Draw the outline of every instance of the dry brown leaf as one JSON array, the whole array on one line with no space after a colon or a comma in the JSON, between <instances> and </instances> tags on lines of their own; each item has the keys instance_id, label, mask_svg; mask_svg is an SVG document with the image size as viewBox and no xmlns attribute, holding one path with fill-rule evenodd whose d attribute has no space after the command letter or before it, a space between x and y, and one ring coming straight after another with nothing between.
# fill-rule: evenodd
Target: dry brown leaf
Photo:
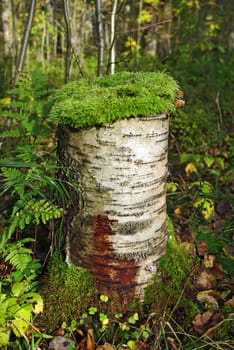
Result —
<instances>
[{"instance_id":1,"label":"dry brown leaf","mask_svg":"<svg viewBox=\"0 0 234 350\"><path fill-rule=\"evenodd\" d=\"M170 337L167 337L167 340L170 345L171 349L173 350L177 350L178 348L175 342L175 339Z\"/></svg>"},{"instance_id":2,"label":"dry brown leaf","mask_svg":"<svg viewBox=\"0 0 234 350\"><path fill-rule=\"evenodd\" d=\"M88 329L86 336L84 336L82 340L77 344L76 349L77 350L96 350L96 346L93 334L93 330L92 329ZM83 332L78 330L77 329L78 334L82 335Z\"/></svg>"},{"instance_id":3,"label":"dry brown leaf","mask_svg":"<svg viewBox=\"0 0 234 350\"><path fill-rule=\"evenodd\" d=\"M198 254L199 256L203 256L207 254L208 254L209 246L208 248L208 243L205 241L201 241L197 248Z\"/></svg>"},{"instance_id":4,"label":"dry brown leaf","mask_svg":"<svg viewBox=\"0 0 234 350\"><path fill-rule=\"evenodd\" d=\"M179 98L183 98L184 96L184 91L180 89L177 91L177 97Z\"/></svg>"},{"instance_id":5,"label":"dry brown leaf","mask_svg":"<svg viewBox=\"0 0 234 350\"><path fill-rule=\"evenodd\" d=\"M79 336L84 337L84 332L80 329L77 328L76 331Z\"/></svg>"},{"instance_id":6,"label":"dry brown leaf","mask_svg":"<svg viewBox=\"0 0 234 350\"><path fill-rule=\"evenodd\" d=\"M223 250L226 256L231 259L234 260L234 247L226 245L226 246L223 247Z\"/></svg>"},{"instance_id":7,"label":"dry brown leaf","mask_svg":"<svg viewBox=\"0 0 234 350\"><path fill-rule=\"evenodd\" d=\"M217 220L213 223L213 227L216 232L217 230L217 233L219 233L223 231L226 221L223 219L219 219Z\"/></svg>"},{"instance_id":8,"label":"dry brown leaf","mask_svg":"<svg viewBox=\"0 0 234 350\"><path fill-rule=\"evenodd\" d=\"M52 334L54 336L64 336L65 332L66 331L62 328L57 328L59 329L54 330Z\"/></svg>"},{"instance_id":9,"label":"dry brown leaf","mask_svg":"<svg viewBox=\"0 0 234 350\"><path fill-rule=\"evenodd\" d=\"M95 350L96 346L94 338L93 331L92 329L88 329L87 334L87 350Z\"/></svg>"},{"instance_id":10,"label":"dry brown leaf","mask_svg":"<svg viewBox=\"0 0 234 350\"><path fill-rule=\"evenodd\" d=\"M206 271L202 271L200 275L198 276L196 282L195 280L194 286L196 289L202 291L200 290L212 289L213 286L214 276L210 273Z\"/></svg>"},{"instance_id":11,"label":"dry brown leaf","mask_svg":"<svg viewBox=\"0 0 234 350\"><path fill-rule=\"evenodd\" d=\"M231 299L227 300L224 304L227 306L234 308L234 295Z\"/></svg>"},{"instance_id":12,"label":"dry brown leaf","mask_svg":"<svg viewBox=\"0 0 234 350\"><path fill-rule=\"evenodd\" d=\"M223 199L219 202L218 203L216 207L216 210L221 217L221 218L225 218L230 208L230 203L228 199Z\"/></svg>"},{"instance_id":13,"label":"dry brown leaf","mask_svg":"<svg viewBox=\"0 0 234 350\"><path fill-rule=\"evenodd\" d=\"M175 107L178 108L180 108L184 107L185 103L185 101L181 99L176 99L175 103Z\"/></svg>"},{"instance_id":14,"label":"dry brown leaf","mask_svg":"<svg viewBox=\"0 0 234 350\"><path fill-rule=\"evenodd\" d=\"M75 349L76 350L87 350L86 343L86 338L83 338L77 345Z\"/></svg>"},{"instance_id":15,"label":"dry brown leaf","mask_svg":"<svg viewBox=\"0 0 234 350\"><path fill-rule=\"evenodd\" d=\"M184 230L186 231L181 232L179 236L181 242L183 242L194 243L195 239L195 235L192 231L188 230Z\"/></svg>"},{"instance_id":16,"label":"dry brown leaf","mask_svg":"<svg viewBox=\"0 0 234 350\"><path fill-rule=\"evenodd\" d=\"M224 275L222 271L222 265L217 263L215 263L213 268L211 269L210 270L210 271L215 278L217 279L221 279L225 276Z\"/></svg>"},{"instance_id":17,"label":"dry brown leaf","mask_svg":"<svg viewBox=\"0 0 234 350\"><path fill-rule=\"evenodd\" d=\"M98 345L96 348L96 350L114 350L115 349L111 344L107 343L103 344L105 345Z\"/></svg>"},{"instance_id":18,"label":"dry brown leaf","mask_svg":"<svg viewBox=\"0 0 234 350\"><path fill-rule=\"evenodd\" d=\"M196 332L200 334L202 334L212 327L219 323L219 322L223 320L223 316L220 312L212 311L209 310L201 314L196 315L195 320L191 323L193 323L193 327Z\"/></svg>"}]
</instances>

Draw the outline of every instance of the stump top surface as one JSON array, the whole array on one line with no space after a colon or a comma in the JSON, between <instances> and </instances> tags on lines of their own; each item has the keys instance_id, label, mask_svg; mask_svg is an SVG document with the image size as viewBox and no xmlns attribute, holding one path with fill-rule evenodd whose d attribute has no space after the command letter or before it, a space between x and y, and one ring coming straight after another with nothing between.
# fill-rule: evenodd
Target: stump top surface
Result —
<instances>
[{"instance_id":1,"label":"stump top surface","mask_svg":"<svg viewBox=\"0 0 234 350\"><path fill-rule=\"evenodd\" d=\"M112 75L96 78L91 81L84 79L70 83L62 87L57 93L53 101L53 105L50 114L50 119L57 124L70 126L74 128L88 128L94 126L100 126L109 125L118 120L133 117L145 117L157 114L172 112L175 108L174 103L178 89L178 85L174 79L166 73L158 72L122 72Z\"/></svg>"}]
</instances>

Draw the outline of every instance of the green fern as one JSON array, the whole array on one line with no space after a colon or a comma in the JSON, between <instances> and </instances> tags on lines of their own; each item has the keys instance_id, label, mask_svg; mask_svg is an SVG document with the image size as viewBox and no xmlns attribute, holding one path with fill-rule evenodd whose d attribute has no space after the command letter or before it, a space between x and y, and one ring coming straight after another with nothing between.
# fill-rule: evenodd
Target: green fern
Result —
<instances>
[{"instance_id":1,"label":"green fern","mask_svg":"<svg viewBox=\"0 0 234 350\"><path fill-rule=\"evenodd\" d=\"M34 231L39 224L44 225L53 220L62 219L64 215L65 209L70 201L70 196L68 187L73 189L79 197L79 192L77 186L70 181L67 169L63 170L56 156L47 147L47 142L51 140L52 129L47 120L48 107L47 100L52 91L48 86L46 77L36 73L32 73L32 75L24 74L20 76L18 86L9 92L11 96L16 96L11 101L8 106L0 111L2 117L12 118L11 128L0 135L1 138L7 138L7 144L4 144L6 157L0 160L0 169L1 173L0 182L0 193L3 197L3 201L7 198L11 197L11 207L7 215L5 224L3 225L7 227L0 236L0 250L3 251L8 240L16 233L24 233L26 229ZM57 179L56 174L59 170L67 174L66 180ZM17 145L16 145L14 137L17 137Z\"/></svg>"},{"instance_id":2,"label":"green fern","mask_svg":"<svg viewBox=\"0 0 234 350\"><path fill-rule=\"evenodd\" d=\"M0 135L2 139L12 137L20 137L22 142L28 137L32 137L36 140L40 139L44 140L51 136L52 132L51 126L49 124L46 120L48 111L48 97L54 91L49 88L47 78L38 72L33 72L32 75L26 74L25 73L20 75L17 87L8 92L11 97L9 104L2 106L1 113L1 117L9 119L9 117L12 121L11 130L4 131Z\"/></svg>"},{"instance_id":3,"label":"green fern","mask_svg":"<svg viewBox=\"0 0 234 350\"><path fill-rule=\"evenodd\" d=\"M20 272L24 272L28 264L32 262L31 253L32 255L32 250L29 248L25 247L25 244L29 243L33 241L32 239L28 238L29 239L24 239L16 242L14 243L10 243L5 246L3 256L6 262L8 262Z\"/></svg>"}]
</instances>

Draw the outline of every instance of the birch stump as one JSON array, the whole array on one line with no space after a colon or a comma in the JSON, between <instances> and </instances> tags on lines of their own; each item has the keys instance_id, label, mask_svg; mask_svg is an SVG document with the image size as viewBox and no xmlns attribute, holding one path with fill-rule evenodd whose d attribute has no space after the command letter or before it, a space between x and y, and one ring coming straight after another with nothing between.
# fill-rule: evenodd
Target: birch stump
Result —
<instances>
[{"instance_id":1,"label":"birch stump","mask_svg":"<svg viewBox=\"0 0 234 350\"><path fill-rule=\"evenodd\" d=\"M77 202L77 208L74 207L68 216L66 229L67 237L67 244L66 253L69 261L89 270L94 278L98 281L101 291L110 295L116 291L139 297L143 296L144 287L148 285L157 269L157 264L165 249L167 242L166 211L166 191L169 118L167 113L160 113L147 116L130 116L114 121L108 125L97 125L86 128L76 128L69 126L67 122L59 128L59 154L62 161L70 170L73 180L78 182L83 195L84 202L82 206Z\"/></svg>"}]
</instances>

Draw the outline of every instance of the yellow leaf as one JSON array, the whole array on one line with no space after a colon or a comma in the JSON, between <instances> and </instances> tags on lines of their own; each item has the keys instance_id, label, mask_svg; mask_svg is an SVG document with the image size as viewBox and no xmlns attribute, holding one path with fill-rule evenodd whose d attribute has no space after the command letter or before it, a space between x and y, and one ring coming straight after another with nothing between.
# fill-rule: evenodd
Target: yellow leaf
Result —
<instances>
[{"instance_id":1,"label":"yellow leaf","mask_svg":"<svg viewBox=\"0 0 234 350\"><path fill-rule=\"evenodd\" d=\"M192 163L188 163L185 168L186 175L188 176L192 174L192 173L196 173L198 172L196 166Z\"/></svg>"},{"instance_id":2,"label":"yellow leaf","mask_svg":"<svg viewBox=\"0 0 234 350\"><path fill-rule=\"evenodd\" d=\"M216 257L213 255L205 255L203 263L206 269L207 268L212 268L214 267L215 259Z\"/></svg>"},{"instance_id":3,"label":"yellow leaf","mask_svg":"<svg viewBox=\"0 0 234 350\"><path fill-rule=\"evenodd\" d=\"M7 98L1 99L0 102L1 105L10 105L11 101L11 100L8 96Z\"/></svg>"},{"instance_id":4,"label":"yellow leaf","mask_svg":"<svg viewBox=\"0 0 234 350\"><path fill-rule=\"evenodd\" d=\"M177 207L174 211L175 214L177 215L181 215L182 213L182 212L181 208Z\"/></svg>"},{"instance_id":5,"label":"yellow leaf","mask_svg":"<svg viewBox=\"0 0 234 350\"><path fill-rule=\"evenodd\" d=\"M138 23L140 24L144 22L149 23L151 22L152 18L152 13L151 15L150 11L146 10L142 10L137 20Z\"/></svg>"}]
</instances>

